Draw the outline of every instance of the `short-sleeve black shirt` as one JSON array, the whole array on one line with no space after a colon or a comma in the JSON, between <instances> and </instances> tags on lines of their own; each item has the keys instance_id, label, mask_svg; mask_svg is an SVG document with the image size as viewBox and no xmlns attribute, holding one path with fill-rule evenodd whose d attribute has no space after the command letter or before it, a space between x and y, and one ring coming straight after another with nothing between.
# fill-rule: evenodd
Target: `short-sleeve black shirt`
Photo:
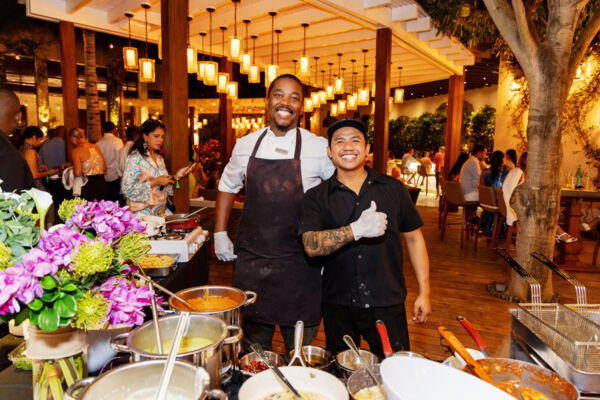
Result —
<instances>
[{"instance_id":1,"label":"short-sleeve black shirt","mask_svg":"<svg viewBox=\"0 0 600 400\"><path fill-rule=\"evenodd\" d=\"M403 266L402 244L400 234L420 228L423 224L406 188L400 181L365 167L368 173L358 195L337 180L337 174L306 193L303 199L299 233L335 229L348 225L358 219L363 211L370 207L371 201L376 201L377 210L386 213L388 223L386 233L379 238L365 238L349 243L329 256L323 257L324 270L323 275L323 299L324 303L365 308L396 305L404 302L406 294Z\"/></svg>"}]
</instances>

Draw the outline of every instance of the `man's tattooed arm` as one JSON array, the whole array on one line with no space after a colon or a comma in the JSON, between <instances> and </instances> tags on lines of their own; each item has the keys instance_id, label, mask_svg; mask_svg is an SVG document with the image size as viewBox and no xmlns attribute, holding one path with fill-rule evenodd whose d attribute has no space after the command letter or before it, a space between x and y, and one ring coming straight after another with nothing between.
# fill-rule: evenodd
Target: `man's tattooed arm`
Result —
<instances>
[{"instance_id":1,"label":"man's tattooed arm","mask_svg":"<svg viewBox=\"0 0 600 400\"><path fill-rule=\"evenodd\" d=\"M336 229L321 231L311 231L303 233L302 238L305 251L310 257L323 256L331 254L346 244L354 240L353 232L349 225Z\"/></svg>"}]
</instances>

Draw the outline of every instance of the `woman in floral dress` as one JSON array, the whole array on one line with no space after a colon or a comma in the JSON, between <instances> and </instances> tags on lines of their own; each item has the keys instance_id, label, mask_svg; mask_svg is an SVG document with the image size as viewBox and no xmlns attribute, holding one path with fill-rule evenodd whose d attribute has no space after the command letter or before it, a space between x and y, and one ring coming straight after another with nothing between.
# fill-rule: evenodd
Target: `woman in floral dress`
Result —
<instances>
[{"instance_id":1,"label":"woman in floral dress","mask_svg":"<svg viewBox=\"0 0 600 400\"><path fill-rule=\"evenodd\" d=\"M182 168L173 177L167 171L164 159L159 153L164 142L165 130L164 124L154 119L148 119L141 126L141 136L131 148L126 160L121 189L128 202L129 208L136 216L143 215L153 215L164 216L172 213L166 208L168 196L173 194L172 185L175 179L179 179L189 173L189 167Z\"/></svg>"}]
</instances>

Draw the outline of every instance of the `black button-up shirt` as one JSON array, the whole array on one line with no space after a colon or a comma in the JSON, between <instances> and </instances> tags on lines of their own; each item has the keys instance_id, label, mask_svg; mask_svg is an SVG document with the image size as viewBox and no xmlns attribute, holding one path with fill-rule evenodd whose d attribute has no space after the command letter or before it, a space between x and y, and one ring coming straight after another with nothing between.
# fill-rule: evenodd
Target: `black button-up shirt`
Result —
<instances>
[{"instance_id":1,"label":"black button-up shirt","mask_svg":"<svg viewBox=\"0 0 600 400\"><path fill-rule=\"evenodd\" d=\"M405 302L406 290L403 272L403 261L401 233L413 231L421 227L423 223L404 184L394 178L380 174L365 166L368 173L358 195L337 180L336 174L326 181L308 191L303 198L299 235L309 231L319 231L340 228L356 221L364 210L370 207L371 201L375 201L378 211L386 213L388 224L385 234L377 238L365 238L349 243L329 256L323 257L324 270L323 275L323 299L324 303L366 308L396 305Z\"/></svg>"}]
</instances>

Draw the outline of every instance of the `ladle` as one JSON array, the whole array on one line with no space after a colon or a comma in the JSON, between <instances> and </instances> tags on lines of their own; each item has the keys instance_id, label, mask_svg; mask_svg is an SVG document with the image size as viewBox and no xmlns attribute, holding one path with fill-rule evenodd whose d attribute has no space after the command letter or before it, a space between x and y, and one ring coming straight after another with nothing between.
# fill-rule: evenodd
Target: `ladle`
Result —
<instances>
[{"instance_id":1,"label":"ladle","mask_svg":"<svg viewBox=\"0 0 600 400\"><path fill-rule=\"evenodd\" d=\"M263 348L257 343L253 343L250 347L260 358L273 372L276 376L284 385L294 396L298 400L302 400L302 398L297 390L293 386L276 365L264 352Z\"/></svg>"},{"instance_id":2,"label":"ladle","mask_svg":"<svg viewBox=\"0 0 600 400\"><path fill-rule=\"evenodd\" d=\"M155 399L158 400L165 400L169 384L173 371L176 359L187 324L190 316L190 312L182 312L177 326L171 349L168 356L161 378L158 392Z\"/></svg>"},{"instance_id":3,"label":"ladle","mask_svg":"<svg viewBox=\"0 0 600 400\"><path fill-rule=\"evenodd\" d=\"M343 338L344 341L355 354L358 358L360 364L365 368L372 379L377 386L381 389L381 384L377 378L374 374L370 369L368 364L363 360L359 350L353 340L351 336L347 335L344 335Z\"/></svg>"}]
</instances>

